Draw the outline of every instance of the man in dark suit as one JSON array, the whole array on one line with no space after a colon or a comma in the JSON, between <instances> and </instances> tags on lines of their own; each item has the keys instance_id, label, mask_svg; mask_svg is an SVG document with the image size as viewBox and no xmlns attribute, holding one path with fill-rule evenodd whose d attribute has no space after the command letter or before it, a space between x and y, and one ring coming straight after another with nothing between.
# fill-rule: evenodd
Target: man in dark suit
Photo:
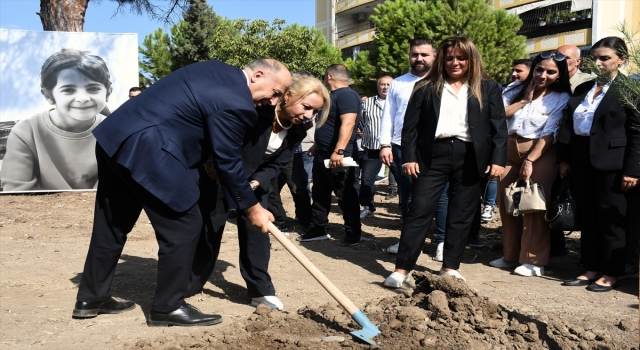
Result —
<instances>
[{"instance_id":1,"label":"man in dark suit","mask_svg":"<svg viewBox=\"0 0 640 350\"><path fill-rule=\"evenodd\" d=\"M255 124L257 117L255 106L274 105L291 83L290 74L281 62L262 58L251 63L242 71L218 61L201 62L184 67L158 81L139 96L126 102L93 132L97 140L96 152L99 182L97 191L93 232L73 315L77 318L93 317L100 313L119 313L135 308L134 302L113 300L111 288L113 274L127 237L143 208L154 228L159 245L158 276L155 297L147 322L151 326L186 326L215 324L221 322L221 316L204 314L184 302L194 255L202 227L202 217L198 206L200 170L208 156L212 155L218 178L230 206L245 211L249 222L267 233L267 224L274 219L258 202L245 176L240 152L246 130Z\"/></svg>"}]
</instances>

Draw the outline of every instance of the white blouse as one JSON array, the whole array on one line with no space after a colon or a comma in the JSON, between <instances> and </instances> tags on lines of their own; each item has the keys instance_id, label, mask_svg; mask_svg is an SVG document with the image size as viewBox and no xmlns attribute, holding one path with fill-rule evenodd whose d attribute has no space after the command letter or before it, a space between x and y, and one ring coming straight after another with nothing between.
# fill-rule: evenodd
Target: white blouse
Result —
<instances>
[{"instance_id":1,"label":"white blouse","mask_svg":"<svg viewBox=\"0 0 640 350\"><path fill-rule=\"evenodd\" d=\"M467 83L463 84L457 93L453 89L449 83L445 81L441 99L440 112L435 134L435 139L442 138L455 137L466 142L471 142L472 140L469 130L467 104L469 87Z\"/></svg>"},{"instance_id":2,"label":"white blouse","mask_svg":"<svg viewBox=\"0 0 640 350\"><path fill-rule=\"evenodd\" d=\"M597 80L591 89L581 103L575 110L573 114L573 126L575 134L579 136L589 136L593 121L594 114L600 103L607 92L612 82L610 82L603 86L601 94L599 94L594 100L593 97L597 84Z\"/></svg>"},{"instance_id":3,"label":"white blouse","mask_svg":"<svg viewBox=\"0 0 640 350\"><path fill-rule=\"evenodd\" d=\"M562 118L562 110L566 108L570 94L566 92L552 92L540 98L532 101L514 113L512 117L507 119L508 135L516 134L521 137L532 139L537 139L549 135L554 135L554 143L559 125ZM516 82L509 85L503 94L503 102L505 106L509 106L513 98L523 87L522 83Z\"/></svg>"},{"instance_id":4,"label":"white blouse","mask_svg":"<svg viewBox=\"0 0 640 350\"><path fill-rule=\"evenodd\" d=\"M273 153L279 149L283 142L288 132L288 129L284 129L277 133L276 133L271 132L269 141L268 146L265 152L268 155Z\"/></svg>"}]
</instances>

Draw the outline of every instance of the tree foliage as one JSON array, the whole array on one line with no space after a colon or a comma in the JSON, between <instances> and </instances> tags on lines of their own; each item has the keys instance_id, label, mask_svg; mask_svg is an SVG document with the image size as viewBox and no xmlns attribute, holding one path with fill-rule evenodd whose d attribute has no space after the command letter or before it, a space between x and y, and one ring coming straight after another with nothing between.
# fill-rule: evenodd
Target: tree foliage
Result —
<instances>
[{"instance_id":1,"label":"tree foliage","mask_svg":"<svg viewBox=\"0 0 640 350\"><path fill-rule=\"evenodd\" d=\"M296 24L285 26L285 21L277 19L270 23L264 20L246 20L242 19L232 21L228 24L233 28L233 32L227 31L217 34L214 40L215 44L212 48L210 58L220 60L237 67L241 67L258 58L268 57L279 60L285 64L292 72L304 70L318 77L322 76L327 66L336 63L342 63L340 51L327 43L319 30Z\"/></svg>"},{"instance_id":2,"label":"tree foliage","mask_svg":"<svg viewBox=\"0 0 640 350\"><path fill-rule=\"evenodd\" d=\"M516 34L522 24L518 16L509 14L503 10L493 9L489 0L432 0L428 1L410 0L387 1L377 6L371 19L376 25L376 35L373 41L377 49L370 52L361 52L355 60L349 60L347 66L353 71L352 75L359 85L370 89L375 83L375 78L384 72L397 77L409 71L408 53L410 40L417 37L428 37L437 44L449 37L460 35L469 37L478 47L489 75L497 81L507 81L513 59L525 57L524 45L525 37ZM378 73L371 75L372 69Z\"/></svg>"},{"instance_id":3,"label":"tree foliage","mask_svg":"<svg viewBox=\"0 0 640 350\"><path fill-rule=\"evenodd\" d=\"M147 86L151 84L171 72L171 55L169 49L171 45L169 35L159 28L153 33L145 36L139 51L143 58L139 60L139 64L140 70L147 73L146 76L139 72L140 86Z\"/></svg>"},{"instance_id":4,"label":"tree foliage","mask_svg":"<svg viewBox=\"0 0 640 350\"><path fill-rule=\"evenodd\" d=\"M223 26L220 25L223 19L214 12L212 7L207 4L206 0L189 0L189 8L183 13L183 20L172 28L172 38L170 42L171 66L172 71L189 64L209 59L210 49L213 44L214 38Z\"/></svg>"},{"instance_id":5,"label":"tree foliage","mask_svg":"<svg viewBox=\"0 0 640 350\"><path fill-rule=\"evenodd\" d=\"M218 16L204 0L189 0L190 6L183 14L183 20L171 27L171 34L163 38L158 31L145 37L143 44L139 51L143 56L141 68L145 86L174 70L191 63L212 59L223 61L239 68L258 58L274 58L280 60L292 71L305 70L317 77L322 76L327 66L336 63L342 63L340 51L327 43L319 30L295 24L287 26L284 20L277 19L270 23L264 20L231 20ZM163 68L169 67L168 71Z\"/></svg>"}]
</instances>

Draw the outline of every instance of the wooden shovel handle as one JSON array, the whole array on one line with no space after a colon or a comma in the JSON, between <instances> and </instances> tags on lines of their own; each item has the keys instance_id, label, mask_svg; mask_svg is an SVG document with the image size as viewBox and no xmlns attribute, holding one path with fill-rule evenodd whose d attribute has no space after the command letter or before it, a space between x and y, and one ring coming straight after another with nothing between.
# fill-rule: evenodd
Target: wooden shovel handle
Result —
<instances>
[{"instance_id":1,"label":"wooden shovel handle","mask_svg":"<svg viewBox=\"0 0 640 350\"><path fill-rule=\"evenodd\" d=\"M304 267L327 291L330 295L352 315L359 310L351 300L346 297L312 262L272 223L269 223L268 229L271 233Z\"/></svg>"}]
</instances>

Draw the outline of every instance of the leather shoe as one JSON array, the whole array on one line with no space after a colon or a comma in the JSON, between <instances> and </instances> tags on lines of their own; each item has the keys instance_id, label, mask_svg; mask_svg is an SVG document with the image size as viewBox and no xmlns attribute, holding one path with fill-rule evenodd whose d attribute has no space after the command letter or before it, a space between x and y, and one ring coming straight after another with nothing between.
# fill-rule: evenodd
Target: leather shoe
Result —
<instances>
[{"instance_id":1,"label":"leather shoe","mask_svg":"<svg viewBox=\"0 0 640 350\"><path fill-rule=\"evenodd\" d=\"M596 281L598 279L591 279L587 280L581 279L575 279L571 280L567 280L562 283L563 286L588 286Z\"/></svg>"},{"instance_id":2,"label":"leather shoe","mask_svg":"<svg viewBox=\"0 0 640 350\"><path fill-rule=\"evenodd\" d=\"M617 279L615 283L610 286L605 286L594 283L590 284L586 289L593 292L604 292L609 291L616 288L620 286L620 279Z\"/></svg>"},{"instance_id":3,"label":"leather shoe","mask_svg":"<svg viewBox=\"0 0 640 350\"><path fill-rule=\"evenodd\" d=\"M222 322L222 316L213 314L204 314L192 305L185 303L183 306L169 313L162 313L151 310L147 322L148 326L153 327L184 326L204 326L217 324Z\"/></svg>"},{"instance_id":4,"label":"leather shoe","mask_svg":"<svg viewBox=\"0 0 640 350\"><path fill-rule=\"evenodd\" d=\"M117 300L112 297L107 300L100 302L87 302L77 301L74 309L72 315L73 318L88 318L95 317L99 314L117 314L131 310L135 308L135 303L128 300Z\"/></svg>"}]
</instances>

